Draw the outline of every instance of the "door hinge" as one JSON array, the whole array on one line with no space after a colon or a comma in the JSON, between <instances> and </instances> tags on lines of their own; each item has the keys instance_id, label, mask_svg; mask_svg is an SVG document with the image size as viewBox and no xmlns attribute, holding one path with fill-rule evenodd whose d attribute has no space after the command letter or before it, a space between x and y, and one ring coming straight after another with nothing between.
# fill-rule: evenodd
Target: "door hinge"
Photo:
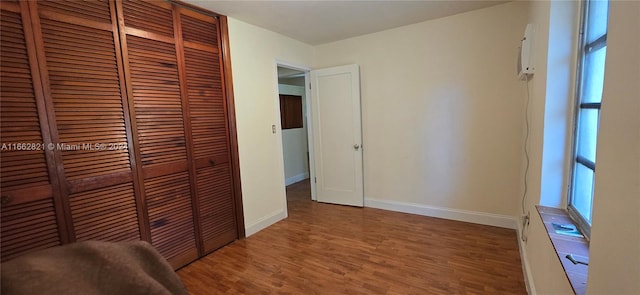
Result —
<instances>
[{"instance_id":1,"label":"door hinge","mask_svg":"<svg viewBox=\"0 0 640 295\"><path fill-rule=\"evenodd\" d=\"M314 182L317 183L317 179L318 178L314 177Z\"/></svg>"}]
</instances>

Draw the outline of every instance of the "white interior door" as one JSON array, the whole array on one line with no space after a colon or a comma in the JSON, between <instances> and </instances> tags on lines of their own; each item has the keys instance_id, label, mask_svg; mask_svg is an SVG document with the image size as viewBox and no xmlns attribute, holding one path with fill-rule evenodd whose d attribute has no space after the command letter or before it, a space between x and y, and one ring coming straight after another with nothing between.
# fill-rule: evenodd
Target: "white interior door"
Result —
<instances>
[{"instance_id":1,"label":"white interior door","mask_svg":"<svg viewBox=\"0 0 640 295\"><path fill-rule=\"evenodd\" d=\"M362 144L359 65L348 65L311 71L311 87L312 97L311 104L314 153L317 201L322 202L363 207L363 187Z\"/></svg>"}]
</instances>

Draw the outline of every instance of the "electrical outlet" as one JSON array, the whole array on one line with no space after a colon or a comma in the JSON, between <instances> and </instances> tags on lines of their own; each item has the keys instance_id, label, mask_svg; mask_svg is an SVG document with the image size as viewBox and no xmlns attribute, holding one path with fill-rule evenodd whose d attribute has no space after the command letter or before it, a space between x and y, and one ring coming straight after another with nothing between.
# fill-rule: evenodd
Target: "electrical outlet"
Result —
<instances>
[{"instance_id":1,"label":"electrical outlet","mask_svg":"<svg viewBox=\"0 0 640 295\"><path fill-rule=\"evenodd\" d=\"M521 223L523 228L527 227L529 225L530 217L530 212L527 212L527 214L521 216Z\"/></svg>"},{"instance_id":2,"label":"electrical outlet","mask_svg":"<svg viewBox=\"0 0 640 295\"><path fill-rule=\"evenodd\" d=\"M521 236L521 240L526 243L527 241L527 236L526 234L527 230L530 220L530 212L527 212L527 214L521 216L521 230L520 234Z\"/></svg>"}]
</instances>

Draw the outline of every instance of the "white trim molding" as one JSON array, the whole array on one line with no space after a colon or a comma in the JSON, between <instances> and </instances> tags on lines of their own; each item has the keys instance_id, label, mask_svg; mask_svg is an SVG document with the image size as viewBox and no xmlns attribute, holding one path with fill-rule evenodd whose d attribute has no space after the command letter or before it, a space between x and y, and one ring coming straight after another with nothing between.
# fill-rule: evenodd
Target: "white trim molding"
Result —
<instances>
[{"instance_id":1,"label":"white trim molding","mask_svg":"<svg viewBox=\"0 0 640 295\"><path fill-rule=\"evenodd\" d=\"M285 179L285 186L287 186L309 178L309 173L307 172L303 172L305 173L298 174Z\"/></svg>"},{"instance_id":2,"label":"white trim molding","mask_svg":"<svg viewBox=\"0 0 640 295\"><path fill-rule=\"evenodd\" d=\"M261 218L252 224L245 227L245 231L246 237L248 237L274 224L283 219L287 218L287 212L284 210L278 210Z\"/></svg>"},{"instance_id":3,"label":"white trim molding","mask_svg":"<svg viewBox=\"0 0 640 295\"><path fill-rule=\"evenodd\" d=\"M278 66L295 70L304 71L302 72L310 71L311 69L311 67L304 65L294 63L286 61L279 59L276 58L274 61L276 65L277 66Z\"/></svg>"},{"instance_id":4,"label":"white trim molding","mask_svg":"<svg viewBox=\"0 0 640 295\"><path fill-rule=\"evenodd\" d=\"M526 242L522 240L523 234L523 230L522 223L518 222L518 229L517 227L519 251L521 257L522 271L523 269L524 280L527 292L530 295L537 295L534 284L533 276L528 259L526 249Z\"/></svg>"},{"instance_id":5,"label":"white trim molding","mask_svg":"<svg viewBox=\"0 0 640 295\"><path fill-rule=\"evenodd\" d=\"M515 217L511 216L472 211L422 205L421 204L400 202L394 201L373 199L365 198L365 207L368 207L393 211L420 215L447 219L473 223L513 229L518 229L518 223Z\"/></svg>"}]
</instances>

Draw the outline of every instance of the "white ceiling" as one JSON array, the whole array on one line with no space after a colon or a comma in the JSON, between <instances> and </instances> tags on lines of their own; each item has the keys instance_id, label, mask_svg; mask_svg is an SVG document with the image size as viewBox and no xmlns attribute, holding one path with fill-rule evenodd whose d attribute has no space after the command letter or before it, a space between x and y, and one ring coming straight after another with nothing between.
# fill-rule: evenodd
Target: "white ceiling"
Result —
<instances>
[{"instance_id":1,"label":"white ceiling","mask_svg":"<svg viewBox=\"0 0 640 295\"><path fill-rule=\"evenodd\" d=\"M451 0L431 1L425 0L417 1L331 1L327 0L319 1L309 0L287 1L272 1L268 0L252 1L231 0L227 1L205 0L183 0L189 3L284 35L311 45L317 45L384 30L465 12L504 3L510 1L491 1L475 0L465 1Z\"/></svg>"}]
</instances>

